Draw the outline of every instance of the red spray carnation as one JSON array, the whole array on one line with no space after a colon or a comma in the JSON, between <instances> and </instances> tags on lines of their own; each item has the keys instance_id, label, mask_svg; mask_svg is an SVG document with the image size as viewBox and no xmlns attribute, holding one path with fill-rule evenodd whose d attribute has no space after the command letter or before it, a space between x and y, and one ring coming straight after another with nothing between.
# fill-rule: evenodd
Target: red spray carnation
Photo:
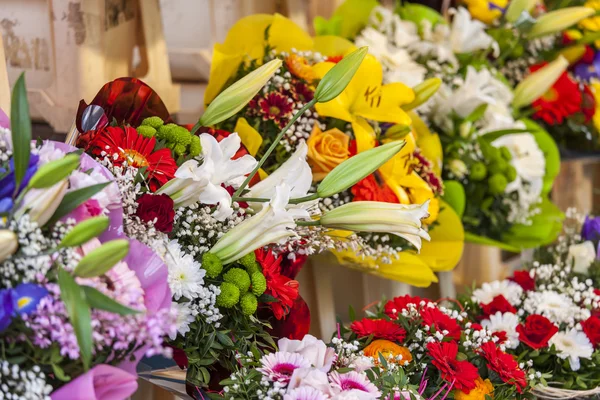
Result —
<instances>
[{"instance_id":1,"label":"red spray carnation","mask_svg":"<svg viewBox=\"0 0 600 400\"><path fill-rule=\"evenodd\" d=\"M453 383L453 387L466 393L475 388L477 378L479 377L477 368L472 364L466 360L462 361L457 361L458 349L458 344L455 342L432 342L427 345L427 349L432 360L432 364L437 368L440 373L442 379L447 382Z\"/></svg>"},{"instance_id":2,"label":"red spray carnation","mask_svg":"<svg viewBox=\"0 0 600 400\"><path fill-rule=\"evenodd\" d=\"M422 300L429 301L429 300L415 296L405 295L396 297L386 303L384 309L385 314L391 318L394 319L404 310L408 308L408 304L413 304L417 307L419 307Z\"/></svg>"},{"instance_id":3,"label":"red spray carnation","mask_svg":"<svg viewBox=\"0 0 600 400\"><path fill-rule=\"evenodd\" d=\"M174 209L174 202L169 196L164 194L156 195L145 193L138 200L138 206L136 214L142 221L149 222L154 222L154 226L159 232L170 233L173 228L173 223L175 214Z\"/></svg>"},{"instance_id":4,"label":"red spray carnation","mask_svg":"<svg viewBox=\"0 0 600 400\"><path fill-rule=\"evenodd\" d=\"M375 172L358 182L350 189L353 196L353 201L375 201L393 203L397 203L399 202L398 198L393 191L383 180L379 173Z\"/></svg>"},{"instance_id":5,"label":"red spray carnation","mask_svg":"<svg viewBox=\"0 0 600 400\"><path fill-rule=\"evenodd\" d=\"M527 317L524 324L517 325L516 331L519 333L519 340L534 349L539 349L547 347L550 339L558 332L558 328L549 320L543 316L534 314Z\"/></svg>"},{"instance_id":6,"label":"red spray carnation","mask_svg":"<svg viewBox=\"0 0 600 400\"><path fill-rule=\"evenodd\" d=\"M276 258L271 250L266 251L261 249L255 251L257 261L261 267L267 283L267 290L264 292L278 300L268 304L276 318L279 320L285 317L289 312L299 294L299 286L298 282L287 277L281 274L281 256Z\"/></svg>"},{"instance_id":7,"label":"red spray carnation","mask_svg":"<svg viewBox=\"0 0 600 400\"><path fill-rule=\"evenodd\" d=\"M427 326L431 328L435 327L436 331L442 332L447 331L448 333L444 336L455 340L459 340L462 332L461 328L455 320L435 307L427 307L421 311L421 317L423 320L423 325Z\"/></svg>"},{"instance_id":8,"label":"red spray carnation","mask_svg":"<svg viewBox=\"0 0 600 400\"><path fill-rule=\"evenodd\" d=\"M372 335L378 339L384 339L401 343L403 342L406 336L406 331L402 328L394 323L393 322L381 319L376 320L365 318L361 320L352 322L350 329L360 337L366 337Z\"/></svg>"},{"instance_id":9,"label":"red spray carnation","mask_svg":"<svg viewBox=\"0 0 600 400\"><path fill-rule=\"evenodd\" d=\"M506 299L503 295L498 295L493 298L492 302L486 304L482 304L481 308L482 308L483 315L484 319L499 312L504 313L509 312L515 314L517 311Z\"/></svg>"},{"instance_id":10,"label":"red spray carnation","mask_svg":"<svg viewBox=\"0 0 600 400\"><path fill-rule=\"evenodd\" d=\"M551 125L562 124L565 118L581 111L582 101L582 95L580 90L576 81L571 78L567 72L564 72L549 90L543 95L531 104L535 110L534 117L542 120ZM530 71L534 72L543 67L546 63L531 66Z\"/></svg>"},{"instance_id":11,"label":"red spray carnation","mask_svg":"<svg viewBox=\"0 0 600 400\"><path fill-rule=\"evenodd\" d=\"M600 347L600 319L596 316L592 316L581 324L584 332L587 336L594 347Z\"/></svg>"},{"instance_id":12,"label":"red spray carnation","mask_svg":"<svg viewBox=\"0 0 600 400\"><path fill-rule=\"evenodd\" d=\"M528 291L535 290L535 280L530 275L529 271L515 271L513 275L514 276L508 279L520 285L524 291Z\"/></svg>"},{"instance_id":13,"label":"red spray carnation","mask_svg":"<svg viewBox=\"0 0 600 400\"><path fill-rule=\"evenodd\" d=\"M497 373L504 382L515 385L519 393L523 393L523 389L528 385L525 376L525 372L519 368L517 361L513 356L502 351L492 342L487 342L481 345L479 352L487 361L487 367Z\"/></svg>"}]
</instances>

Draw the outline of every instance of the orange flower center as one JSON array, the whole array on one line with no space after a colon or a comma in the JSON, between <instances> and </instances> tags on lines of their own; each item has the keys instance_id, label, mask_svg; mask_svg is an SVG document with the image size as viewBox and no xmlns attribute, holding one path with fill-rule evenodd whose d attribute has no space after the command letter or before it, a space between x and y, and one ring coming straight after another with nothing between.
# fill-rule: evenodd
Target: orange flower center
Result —
<instances>
[{"instance_id":1,"label":"orange flower center","mask_svg":"<svg viewBox=\"0 0 600 400\"><path fill-rule=\"evenodd\" d=\"M149 163L144 155L143 155L135 150L131 149L126 149L121 152L122 156L127 159L128 163L135 167L144 167L149 165Z\"/></svg>"},{"instance_id":2,"label":"orange flower center","mask_svg":"<svg viewBox=\"0 0 600 400\"><path fill-rule=\"evenodd\" d=\"M281 110L276 106L270 106L269 109L269 114L276 116L280 114L281 112Z\"/></svg>"},{"instance_id":3,"label":"orange flower center","mask_svg":"<svg viewBox=\"0 0 600 400\"><path fill-rule=\"evenodd\" d=\"M556 89L554 88L550 88L542 97L543 100L547 102L555 102L558 98L558 93Z\"/></svg>"}]
</instances>

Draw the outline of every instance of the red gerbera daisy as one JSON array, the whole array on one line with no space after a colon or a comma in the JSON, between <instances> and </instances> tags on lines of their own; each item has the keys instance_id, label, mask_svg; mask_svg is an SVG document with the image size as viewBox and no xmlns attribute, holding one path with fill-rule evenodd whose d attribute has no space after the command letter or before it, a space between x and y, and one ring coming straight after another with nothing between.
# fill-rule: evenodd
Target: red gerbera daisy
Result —
<instances>
[{"instance_id":1,"label":"red gerbera daisy","mask_svg":"<svg viewBox=\"0 0 600 400\"><path fill-rule=\"evenodd\" d=\"M513 356L502 351L492 342L487 342L482 344L479 352L488 362L487 367L496 372L504 382L512 384L516 386L519 393L523 393L523 389L528 385L525 376L525 372L519 368L519 365Z\"/></svg>"},{"instance_id":2,"label":"red gerbera daisy","mask_svg":"<svg viewBox=\"0 0 600 400\"><path fill-rule=\"evenodd\" d=\"M582 103L582 95L580 90L576 81L571 78L566 71L561 76L546 93L532 103L532 105L535 110L534 117L542 120L551 125L563 123L565 118L576 113L581 111ZM534 72L543 67L545 63L531 66L530 71Z\"/></svg>"},{"instance_id":3,"label":"red gerbera daisy","mask_svg":"<svg viewBox=\"0 0 600 400\"><path fill-rule=\"evenodd\" d=\"M404 310L408 308L408 304L413 304L417 307L419 307L422 300L429 301L426 299L415 296L405 295L396 297L389 301L385 304L384 311L386 315L393 319L397 318L398 314Z\"/></svg>"},{"instance_id":4,"label":"red gerbera daisy","mask_svg":"<svg viewBox=\"0 0 600 400\"><path fill-rule=\"evenodd\" d=\"M278 92L271 92L264 97L260 98L257 103L260 109L260 113L262 116L263 120L272 120L282 128L285 124L287 119L291 117L294 109L294 102L289 98Z\"/></svg>"},{"instance_id":5,"label":"red gerbera daisy","mask_svg":"<svg viewBox=\"0 0 600 400\"><path fill-rule=\"evenodd\" d=\"M477 368L472 364L465 360L459 362L456 358L458 354L458 344L455 342L432 342L427 345L427 349L432 359L432 363L439 371L442 379L449 383L453 383L453 387L466 393L476 387L476 381L479 376Z\"/></svg>"},{"instance_id":6,"label":"red gerbera daisy","mask_svg":"<svg viewBox=\"0 0 600 400\"><path fill-rule=\"evenodd\" d=\"M281 274L281 256L276 258L271 250L266 251L261 249L255 251L257 261L261 267L267 283L267 290L264 292L278 300L267 304L272 310L277 320L283 319L289 312L299 294L299 286L298 282L287 277Z\"/></svg>"},{"instance_id":7,"label":"red gerbera daisy","mask_svg":"<svg viewBox=\"0 0 600 400\"><path fill-rule=\"evenodd\" d=\"M384 339L402 343L406 336L406 331L402 328L394 323L383 319L374 320L372 319L364 318L361 320L352 322L350 329L360 337L366 337L372 335L378 339Z\"/></svg>"},{"instance_id":8,"label":"red gerbera daisy","mask_svg":"<svg viewBox=\"0 0 600 400\"><path fill-rule=\"evenodd\" d=\"M461 335L461 328L455 320L435 307L427 307L421 311L421 317L423 320L423 325L427 326L431 328L434 327L439 332L447 331L448 333L443 335L446 337L459 340Z\"/></svg>"},{"instance_id":9,"label":"red gerbera daisy","mask_svg":"<svg viewBox=\"0 0 600 400\"><path fill-rule=\"evenodd\" d=\"M126 127L107 127L98 132L88 146L86 150L90 149L95 156L102 157L103 152L111 158L113 164L117 166L122 165L125 161L130 165L137 168L146 168L150 190L154 192L167 182L173 178L178 167L168 148L165 148L154 151L156 140L154 137L148 138L139 135L134 128L128 126Z\"/></svg>"},{"instance_id":10,"label":"red gerbera daisy","mask_svg":"<svg viewBox=\"0 0 600 400\"><path fill-rule=\"evenodd\" d=\"M387 185L385 183L379 173L375 172L358 182L350 189L353 196L353 201L374 201L394 203L398 203L399 201L392 189Z\"/></svg>"}]
</instances>

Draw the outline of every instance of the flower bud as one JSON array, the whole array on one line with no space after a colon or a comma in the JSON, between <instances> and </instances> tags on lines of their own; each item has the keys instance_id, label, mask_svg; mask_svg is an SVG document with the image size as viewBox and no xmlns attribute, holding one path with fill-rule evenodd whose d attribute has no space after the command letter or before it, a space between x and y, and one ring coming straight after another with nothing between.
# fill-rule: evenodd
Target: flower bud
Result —
<instances>
[{"instance_id":1,"label":"flower bud","mask_svg":"<svg viewBox=\"0 0 600 400\"><path fill-rule=\"evenodd\" d=\"M519 18L524 12L528 12L533 8L535 4L535 0L512 0L509 4L504 16L507 21L512 23L516 22Z\"/></svg>"},{"instance_id":2,"label":"flower bud","mask_svg":"<svg viewBox=\"0 0 600 400\"><path fill-rule=\"evenodd\" d=\"M60 181L66 178L79 166L80 156L77 154L71 153L62 158L51 161L41 166L33 176L29 182L29 188L40 189L47 188L54 185Z\"/></svg>"},{"instance_id":3,"label":"flower bud","mask_svg":"<svg viewBox=\"0 0 600 400\"><path fill-rule=\"evenodd\" d=\"M579 6L560 9L546 13L539 17L527 35L531 38L538 37L562 31L584 19L589 17L595 14L595 10L588 7Z\"/></svg>"},{"instance_id":4,"label":"flower bud","mask_svg":"<svg viewBox=\"0 0 600 400\"><path fill-rule=\"evenodd\" d=\"M69 180L64 178L63 180L48 188L40 189L33 189L28 192L22 206L16 211L16 216L20 217L28 212L31 220L38 223L39 226L44 226L50 219L61 203L68 188Z\"/></svg>"},{"instance_id":5,"label":"flower bud","mask_svg":"<svg viewBox=\"0 0 600 400\"><path fill-rule=\"evenodd\" d=\"M80 277L89 278L102 275L109 271L114 265L125 257L129 251L129 241L126 239L119 239L104 243L103 245L92 250L83 257L73 271L74 275Z\"/></svg>"},{"instance_id":6,"label":"flower bud","mask_svg":"<svg viewBox=\"0 0 600 400\"><path fill-rule=\"evenodd\" d=\"M90 218L81 222L75 226L64 236L59 245L59 247L72 247L79 246L100 235L108 228L110 221L107 216L99 216L97 217Z\"/></svg>"},{"instance_id":7,"label":"flower bud","mask_svg":"<svg viewBox=\"0 0 600 400\"><path fill-rule=\"evenodd\" d=\"M328 71L318 84L314 96L317 102L324 103L334 99L346 88L360 66L369 49L365 46L354 51L346 56Z\"/></svg>"},{"instance_id":8,"label":"flower bud","mask_svg":"<svg viewBox=\"0 0 600 400\"><path fill-rule=\"evenodd\" d=\"M437 92L442 83L441 79L436 77L437 78L431 78L424 81L415 86L413 89L415 96L414 100L410 103L402 106L402 110L408 111L414 109L423 104Z\"/></svg>"},{"instance_id":9,"label":"flower bud","mask_svg":"<svg viewBox=\"0 0 600 400\"><path fill-rule=\"evenodd\" d=\"M6 229L0 229L0 262L4 261L13 254L15 253L18 248L18 239L16 235L13 231Z\"/></svg>"},{"instance_id":10,"label":"flower bud","mask_svg":"<svg viewBox=\"0 0 600 400\"><path fill-rule=\"evenodd\" d=\"M547 92L554 84L567 68L569 64L565 57L559 56L558 58L536 71L529 75L516 86L514 93L513 106L516 108L524 107L529 105Z\"/></svg>"},{"instance_id":11,"label":"flower bud","mask_svg":"<svg viewBox=\"0 0 600 400\"><path fill-rule=\"evenodd\" d=\"M218 95L209 105L199 121L200 126L212 126L229 118L241 110L262 88L271 78L280 67L283 61L277 59L269 62L256 69L233 84Z\"/></svg>"},{"instance_id":12,"label":"flower bud","mask_svg":"<svg viewBox=\"0 0 600 400\"><path fill-rule=\"evenodd\" d=\"M323 180L319 185L317 189L317 193L319 197L324 198L331 196L349 188L375 171L398 153L404 146L406 142L402 140L388 143L360 153L346 160L334 168Z\"/></svg>"}]
</instances>

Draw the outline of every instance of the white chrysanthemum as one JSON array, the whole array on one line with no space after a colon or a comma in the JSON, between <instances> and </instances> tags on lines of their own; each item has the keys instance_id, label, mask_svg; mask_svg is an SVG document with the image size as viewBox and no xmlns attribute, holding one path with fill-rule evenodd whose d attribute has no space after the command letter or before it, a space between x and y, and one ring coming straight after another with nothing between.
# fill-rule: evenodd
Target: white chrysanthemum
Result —
<instances>
[{"instance_id":1,"label":"white chrysanthemum","mask_svg":"<svg viewBox=\"0 0 600 400\"><path fill-rule=\"evenodd\" d=\"M504 313L498 312L497 313L482 321L482 325L492 332L494 333L499 332L504 332L510 342L507 345L508 348L513 349L517 348L520 342L519 337L519 333L515 330L519 324L519 320L518 316L509 312Z\"/></svg>"},{"instance_id":2,"label":"white chrysanthemum","mask_svg":"<svg viewBox=\"0 0 600 400\"><path fill-rule=\"evenodd\" d=\"M470 53L480 50L492 49L497 57L499 51L499 47L496 41L486 33L486 25L480 21L472 18L468 10L463 7L459 7L454 13L451 30L449 37L450 45L455 53Z\"/></svg>"},{"instance_id":3,"label":"white chrysanthemum","mask_svg":"<svg viewBox=\"0 0 600 400\"><path fill-rule=\"evenodd\" d=\"M183 253L178 242L174 240L167 245L165 257L165 262L168 268L168 283L173 295L174 299L178 300L182 297L192 300L205 291L203 278L206 272L201 266L191 255Z\"/></svg>"},{"instance_id":4,"label":"white chrysanthemum","mask_svg":"<svg viewBox=\"0 0 600 400\"><path fill-rule=\"evenodd\" d=\"M516 306L522 302L521 297L523 293L521 286L514 282L507 280L497 281L489 283L485 283L478 289L473 292L473 300L481 304L489 304L497 295L503 295L511 305Z\"/></svg>"},{"instance_id":5,"label":"white chrysanthemum","mask_svg":"<svg viewBox=\"0 0 600 400\"><path fill-rule=\"evenodd\" d=\"M586 334L575 329L572 329L566 332L558 332L550 339L549 344L555 346L558 352L558 357L564 359L568 358L572 370L576 371L580 369L580 358L588 359L591 358L593 351L593 346L586 335Z\"/></svg>"},{"instance_id":6,"label":"white chrysanthemum","mask_svg":"<svg viewBox=\"0 0 600 400\"><path fill-rule=\"evenodd\" d=\"M183 336L190 331L189 325L194 322L198 311L195 310L190 302L186 302L182 303L172 302L171 308L177 312L176 325L177 332L169 336L172 341L177 337L177 333Z\"/></svg>"},{"instance_id":7,"label":"white chrysanthemum","mask_svg":"<svg viewBox=\"0 0 600 400\"><path fill-rule=\"evenodd\" d=\"M541 292L529 292L527 298L524 302L524 308L527 310L532 310L534 313L542 315L557 324L572 322L575 317L579 315L580 309L573 301L571 298L564 294L553 291L546 290Z\"/></svg>"}]
</instances>

